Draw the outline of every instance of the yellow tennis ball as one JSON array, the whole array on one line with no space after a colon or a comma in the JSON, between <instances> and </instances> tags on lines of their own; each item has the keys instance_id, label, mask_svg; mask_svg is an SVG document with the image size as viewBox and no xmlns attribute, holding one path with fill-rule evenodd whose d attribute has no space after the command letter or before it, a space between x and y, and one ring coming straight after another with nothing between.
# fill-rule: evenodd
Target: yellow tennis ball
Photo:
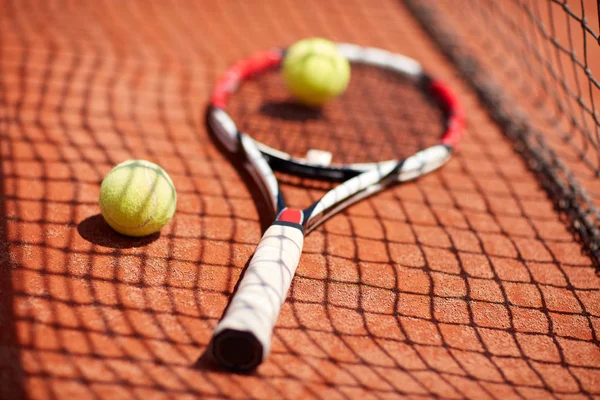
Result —
<instances>
[{"instance_id":1,"label":"yellow tennis ball","mask_svg":"<svg viewBox=\"0 0 600 400\"><path fill-rule=\"evenodd\" d=\"M99 202L102 214L107 223L119 233L130 236L144 236L157 232L171 220L176 208L176 190L170 177L159 165L143 160L129 160L115 166L106 176L101 185Z\"/></svg>"},{"instance_id":2,"label":"yellow tennis ball","mask_svg":"<svg viewBox=\"0 0 600 400\"><path fill-rule=\"evenodd\" d=\"M348 61L331 41L319 38L312 38L302 40L294 44L287 50L282 67L284 80L291 94L302 103L311 106L320 106L330 99L343 93L350 81L350 65Z\"/></svg>"}]
</instances>

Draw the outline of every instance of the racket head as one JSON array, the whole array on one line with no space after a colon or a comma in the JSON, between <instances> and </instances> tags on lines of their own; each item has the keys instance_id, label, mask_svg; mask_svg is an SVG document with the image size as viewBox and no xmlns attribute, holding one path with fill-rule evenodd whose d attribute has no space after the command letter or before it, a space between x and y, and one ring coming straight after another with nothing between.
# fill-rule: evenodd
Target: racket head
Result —
<instances>
[{"instance_id":1,"label":"racket head","mask_svg":"<svg viewBox=\"0 0 600 400\"><path fill-rule=\"evenodd\" d=\"M208 121L219 139L231 152L242 149L253 168L249 169L268 199L275 216L286 206L279 188L280 181L299 185L297 179L276 177L274 170L297 176L344 183L337 188L325 187L329 192L304 211L304 225L308 232L342 209L396 182L411 180L440 167L450 159L452 148L458 143L464 127L464 114L458 100L446 85L424 73L419 63L407 57L379 49L362 47L350 44L338 44L339 51L352 63L352 77L347 90L342 96L317 109L299 105L291 99L278 70L286 50L276 49L261 52L239 62L229 69L218 82L213 93ZM307 205L291 204L298 209ZM299 184L306 187L307 180Z\"/></svg>"},{"instance_id":2,"label":"racket head","mask_svg":"<svg viewBox=\"0 0 600 400\"><path fill-rule=\"evenodd\" d=\"M362 47L350 44L338 44L338 48L352 64L352 78L346 93L318 109L303 107L290 98L278 70L286 50L275 49L259 53L238 63L226 72L215 88L209 118L209 122L223 144L232 152L239 148L240 132L246 132L257 142L257 146L269 161L271 168L291 174L333 181L344 181L371 168L377 163L392 160L401 161L420 151L436 145L443 145L448 150L435 153L446 159L459 139L464 126L464 114L458 101L446 85L426 75L418 62L410 58L379 49ZM229 102L230 94L238 92Z\"/></svg>"}]
</instances>

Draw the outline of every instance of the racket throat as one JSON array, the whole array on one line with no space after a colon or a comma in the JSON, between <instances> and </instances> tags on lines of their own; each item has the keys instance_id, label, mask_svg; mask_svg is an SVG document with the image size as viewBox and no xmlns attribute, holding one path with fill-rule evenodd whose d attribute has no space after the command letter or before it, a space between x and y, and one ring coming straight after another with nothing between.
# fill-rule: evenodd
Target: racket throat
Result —
<instances>
[{"instance_id":1,"label":"racket throat","mask_svg":"<svg viewBox=\"0 0 600 400\"><path fill-rule=\"evenodd\" d=\"M300 230L304 233L304 224L305 218L304 211L299 209L284 207L279 213L273 225L281 225L294 227Z\"/></svg>"}]
</instances>

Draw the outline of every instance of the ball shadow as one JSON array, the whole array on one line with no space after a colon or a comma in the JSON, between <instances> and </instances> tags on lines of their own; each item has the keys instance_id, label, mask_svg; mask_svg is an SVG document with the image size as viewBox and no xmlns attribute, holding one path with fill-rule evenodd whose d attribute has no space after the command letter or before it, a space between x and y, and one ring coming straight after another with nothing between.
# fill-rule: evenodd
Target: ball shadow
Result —
<instances>
[{"instance_id":1,"label":"ball shadow","mask_svg":"<svg viewBox=\"0 0 600 400\"><path fill-rule=\"evenodd\" d=\"M105 221L101 214L99 214L89 217L78 224L77 229L81 237L94 244L109 248L122 249L132 248L145 246L157 240L160 236L160 232L155 233L144 237L131 237L119 234L110 227Z\"/></svg>"},{"instance_id":2,"label":"ball shadow","mask_svg":"<svg viewBox=\"0 0 600 400\"><path fill-rule=\"evenodd\" d=\"M281 119L291 121L304 121L321 119L325 118L320 108L313 108L288 100L289 101L269 102L263 104L260 108L261 113L272 118Z\"/></svg>"}]
</instances>

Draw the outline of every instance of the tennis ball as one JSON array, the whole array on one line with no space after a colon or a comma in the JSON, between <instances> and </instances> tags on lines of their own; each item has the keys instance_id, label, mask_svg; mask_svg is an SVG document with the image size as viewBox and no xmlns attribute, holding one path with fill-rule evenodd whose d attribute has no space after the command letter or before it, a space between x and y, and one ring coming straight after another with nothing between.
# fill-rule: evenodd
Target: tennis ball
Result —
<instances>
[{"instance_id":1,"label":"tennis ball","mask_svg":"<svg viewBox=\"0 0 600 400\"><path fill-rule=\"evenodd\" d=\"M311 38L302 40L294 44L287 50L282 67L284 80L291 94L303 104L311 106L320 106L330 99L343 93L350 81L350 64L337 48L335 44L325 39L317 38Z\"/></svg>"},{"instance_id":2,"label":"tennis ball","mask_svg":"<svg viewBox=\"0 0 600 400\"><path fill-rule=\"evenodd\" d=\"M101 185L99 200L101 211L105 220L113 229L122 234L130 236L144 236L157 232L171 220L176 208L176 192L172 181L168 174L158 165L144 160L129 160L115 166L106 176Z\"/></svg>"}]
</instances>

